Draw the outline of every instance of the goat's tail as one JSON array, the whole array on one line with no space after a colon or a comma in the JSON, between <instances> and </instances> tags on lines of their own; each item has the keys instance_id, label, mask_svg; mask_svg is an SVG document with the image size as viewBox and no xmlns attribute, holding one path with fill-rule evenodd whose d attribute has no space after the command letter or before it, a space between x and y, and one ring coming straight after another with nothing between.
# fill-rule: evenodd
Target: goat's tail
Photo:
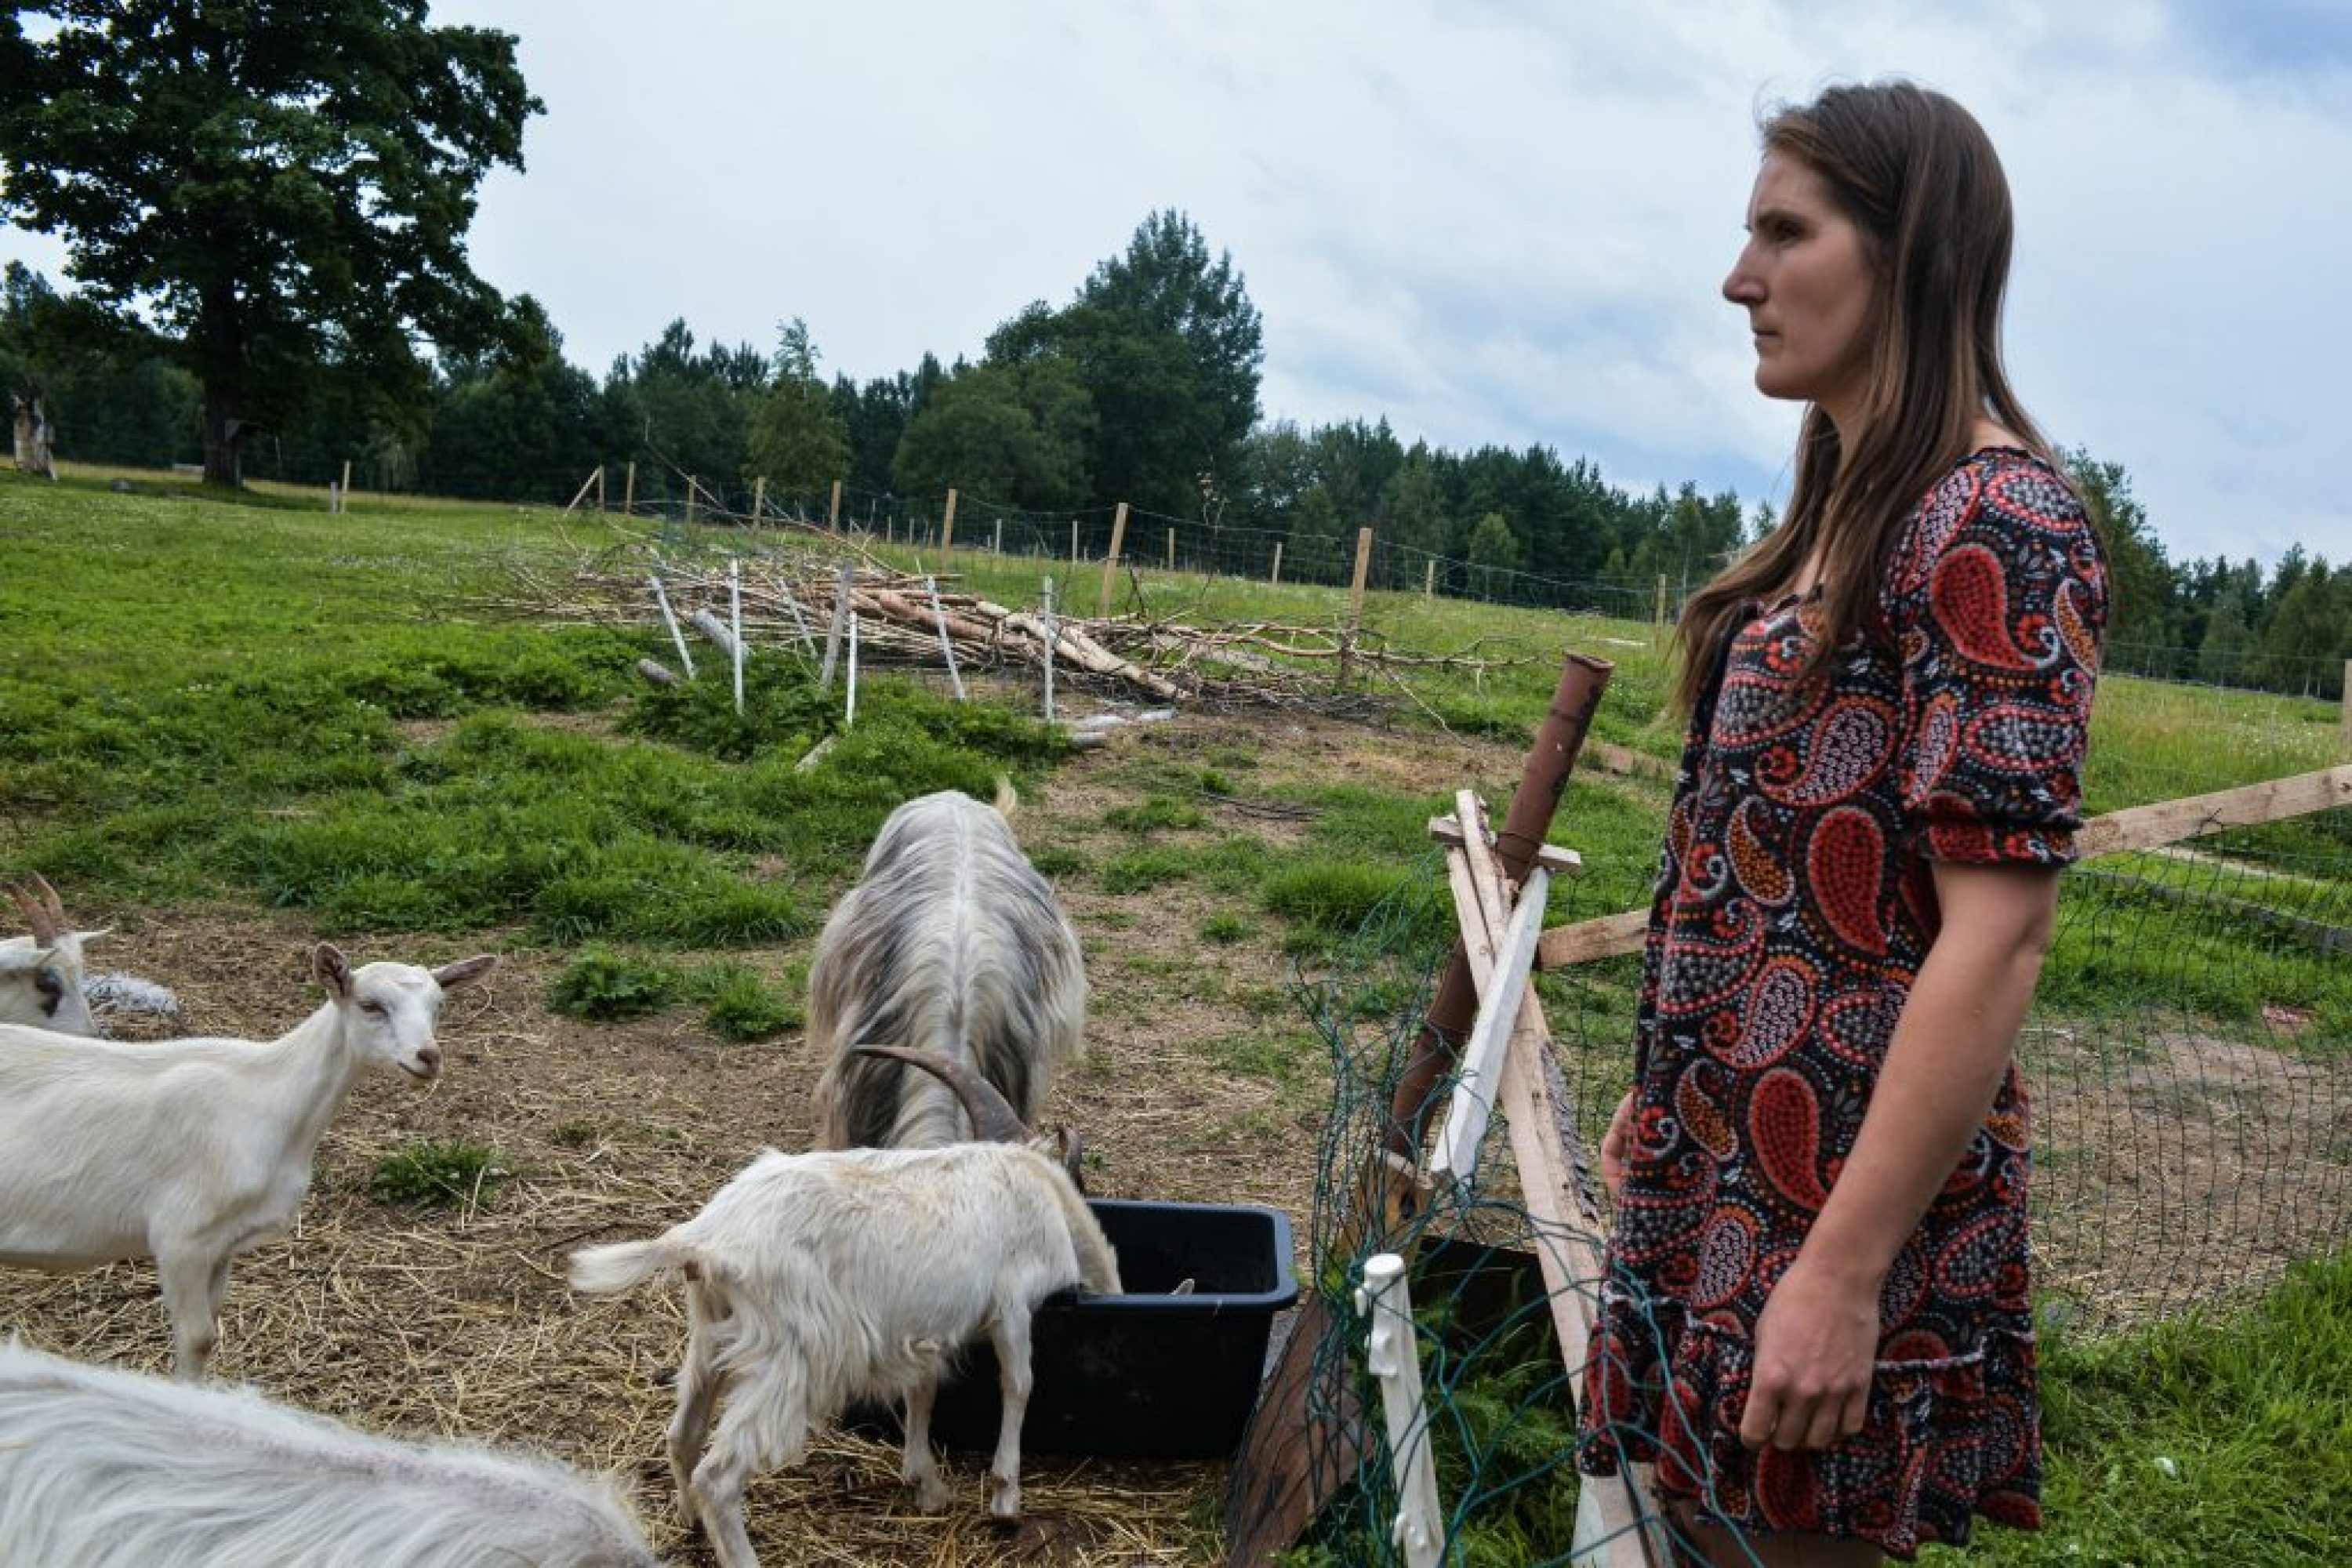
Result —
<instances>
[{"instance_id":1,"label":"goat's tail","mask_svg":"<svg viewBox=\"0 0 2352 1568\"><path fill-rule=\"evenodd\" d=\"M691 1250L667 1235L646 1240L589 1247L573 1251L570 1258L569 1283L572 1289L582 1294L603 1295L621 1292L664 1273L683 1272L692 1279L698 1272Z\"/></svg>"}]
</instances>

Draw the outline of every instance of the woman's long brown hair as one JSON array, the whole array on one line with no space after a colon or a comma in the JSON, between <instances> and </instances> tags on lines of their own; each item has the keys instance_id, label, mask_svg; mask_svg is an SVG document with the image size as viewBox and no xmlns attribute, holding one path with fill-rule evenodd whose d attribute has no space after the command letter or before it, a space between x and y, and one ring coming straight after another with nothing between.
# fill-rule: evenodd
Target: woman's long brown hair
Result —
<instances>
[{"instance_id":1,"label":"woman's long brown hair","mask_svg":"<svg viewBox=\"0 0 2352 1568\"><path fill-rule=\"evenodd\" d=\"M1799 436L1791 495L1781 522L1760 543L1692 596L1676 626L1682 661L1675 696L1685 712L1696 705L1721 645L1750 600L1785 591L1817 553L1822 594L1812 614L1813 661L1873 626L1889 551L1907 515L1933 482L1972 449L1975 423L1987 414L2045 459L2047 446L2017 401L2003 369L1999 335L2014 226L2007 184L1993 146L1975 119L1951 99L1905 81L1832 87L1809 105L1778 109L1762 124L1763 149L1800 160L1822 177L1841 210L1859 227L1873 275L1874 322L1866 386L1852 452L1823 409L1809 405Z\"/></svg>"}]
</instances>

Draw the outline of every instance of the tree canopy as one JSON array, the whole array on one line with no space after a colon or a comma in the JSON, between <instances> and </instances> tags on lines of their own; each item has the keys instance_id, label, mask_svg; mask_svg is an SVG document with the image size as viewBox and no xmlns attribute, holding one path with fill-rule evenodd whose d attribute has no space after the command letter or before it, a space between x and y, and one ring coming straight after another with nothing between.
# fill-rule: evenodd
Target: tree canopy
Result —
<instances>
[{"instance_id":1,"label":"tree canopy","mask_svg":"<svg viewBox=\"0 0 2352 1568\"><path fill-rule=\"evenodd\" d=\"M304 5L191 5L162 0L72 0L13 9L0 33L0 217L65 238L82 298L122 318L152 321L203 387L206 477L235 483L241 443L254 425L285 418L320 376L343 376L367 391L395 421L427 380L415 339L467 350L491 340L505 321L498 294L471 272L464 247L478 184L497 164L521 168L523 123L541 108L516 68L514 37L491 29L427 25L423 0L315 0ZM26 37L26 15L55 23L47 37Z\"/></svg>"}]
</instances>

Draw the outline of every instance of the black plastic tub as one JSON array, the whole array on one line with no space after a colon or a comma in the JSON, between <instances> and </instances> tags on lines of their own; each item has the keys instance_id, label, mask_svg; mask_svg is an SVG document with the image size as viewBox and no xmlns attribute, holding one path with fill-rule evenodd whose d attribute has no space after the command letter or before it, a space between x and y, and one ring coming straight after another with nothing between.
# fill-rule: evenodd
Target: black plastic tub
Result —
<instances>
[{"instance_id":1,"label":"black plastic tub","mask_svg":"<svg viewBox=\"0 0 2352 1568\"><path fill-rule=\"evenodd\" d=\"M1226 1456L1237 1446L1257 1395L1274 1317L1296 1300L1289 1223L1282 1211L1258 1206L1089 1199L1089 1204L1118 1256L1124 1292L1116 1296L1056 1295L1040 1305L1033 1322L1033 1390L1023 1426L1023 1451L1128 1458L1204 1458ZM984 1338L967 1350L956 1375L941 1387L933 1410L933 1436L952 1447L991 1449L995 1444L1001 1411L998 1363ZM866 1410L852 1416L859 1425L897 1426L897 1413ZM1172 1293L1189 1279L1188 1293Z\"/></svg>"}]
</instances>

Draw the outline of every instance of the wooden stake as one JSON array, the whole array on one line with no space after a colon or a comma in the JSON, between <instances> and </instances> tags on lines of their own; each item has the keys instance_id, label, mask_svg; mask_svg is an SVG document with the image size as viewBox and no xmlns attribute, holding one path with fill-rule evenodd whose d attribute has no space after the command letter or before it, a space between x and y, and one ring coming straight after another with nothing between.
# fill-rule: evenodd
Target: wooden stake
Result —
<instances>
[{"instance_id":1,"label":"wooden stake","mask_svg":"<svg viewBox=\"0 0 2352 1568\"><path fill-rule=\"evenodd\" d=\"M1170 573L1174 573L1176 562L1175 542L1175 530L1171 527L1166 531L1166 568Z\"/></svg>"},{"instance_id":2,"label":"wooden stake","mask_svg":"<svg viewBox=\"0 0 2352 1568\"><path fill-rule=\"evenodd\" d=\"M623 510L625 514L633 514L636 464L633 459L626 463L625 478L625 491Z\"/></svg>"},{"instance_id":3,"label":"wooden stake","mask_svg":"<svg viewBox=\"0 0 2352 1568\"><path fill-rule=\"evenodd\" d=\"M600 511L601 508L601 490L603 468L600 464L583 483L564 510L564 514L568 516L578 508L593 488L600 491Z\"/></svg>"},{"instance_id":4,"label":"wooden stake","mask_svg":"<svg viewBox=\"0 0 2352 1568\"><path fill-rule=\"evenodd\" d=\"M959 672L947 619L937 592L935 577L926 576L925 583L931 610L937 625L943 655L954 694L959 702L967 700L965 689Z\"/></svg>"},{"instance_id":5,"label":"wooden stake","mask_svg":"<svg viewBox=\"0 0 2352 1568\"><path fill-rule=\"evenodd\" d=\"M686 487L684 518L685 522L689 528L695 523L695 513L697 485L695 478L689 474L687 478Z\"/></svg>"},{"instance_id":6,"label":"wooden stake","mask_svg":"<svg viewBox=\"0 0 2352 1568\"><path fill-rule=\"evenodd\" d=\"M343 500L343 505L347 505L352 481L352 460L347 458L342 461L341 485L341 493Z\"/></svg>"},{"instance_id":7,"label":"wooden stake","mask_svg":"<svg viewBox=\"0 0 2352 1568\"><path fill-rule=\"evenodd\" d=\"M1337 684L1344 688L1349 673L1353 650L1360 633L1361 613L1374 531L1369 527L1361 527L1359 531L1351 584L1348 622L1340 642L1337 664Z\"/></svg>"},{"instance_id":8,"label":"wooden stake","mask_svg":"<svg viewBox=\"0 0 2352 1568\"><path fill-rule=\"evenodd\" d=\"M1070 550L1070 562L1074 567L1079 563L1079 520L1073 518L1070 524L1071 542Z\"/></svg>"},{"instance_id":9,"label":"wooden stake","mask_svg":"<svg viewBox=\"0 0 2352 1568\"><path fill-rule=\"evenodd\" d=\"M992 554L1002 555L1003 518L999 517L994 521L992 547Z\"/></svg>"},{"instance_id":10,"label":"wooden stake","mask_svg":"<svg viewBox=\"0 0 2352 1568\"><path fill-rule=\"evenodd\" d=\"M1666 574L1659 574L1656 580L1655 595L1654 613L1654 633L1662 635L1665 626L1667 582Z\"/></svg>"},{"instance_id":11,"label":"wooden stake","mask_svg":"<svg viewBox=\"0 0 2352 1568\"><path fill-rule=\"evenodd\" d=\"M657 575L649 579L651 588L666 626L679 655L687 677L690 681L695 676L693 661L681 630L669 605L661 581Z\"/></svg>"},{"instance_id":12,"label":"wooden stake","mask_svg":"<svg viewBox=\"0 0 2352 1568\"><path fill-rule=\"evenodd\" d=\"M1278 585L1283 550L1283 542L1277 540L1274 546L1272 563L1268 581L1270 586Z\"/></svg>"},{"instance_id":13,"label":"wooden stake","mask_svg":"<svg viewBox=\"0 0 2352 1568\"><path fill-rule=\"evenodd\" d=\"M1432 557L1425 565L1424 598L1433 597L1435 559Z\"/></svg>"},{"instance_id":14,"label":"wooden stake","mask_svg":"<svg viewBox=\"0 0 2352 1568\"><path fill-rule=\"evenodd\" d=\"M945 564L951 559L953 534L958 499L958 490L951 487L947 492L943 517L940 547L943 570L947 569Z\"/></svg>"},{"instance_id":15,"label":"wooden stake","mask_svg":"<svg viewBox=\"0 0 2352 1568\"><path fill-rule=\"evenodd\" d=\"M754 494L751 515L752 526L758 526L763 516L765 479L763 475L755 478Z\"/></svg>"},{"instance_id":16,"label":"wooden stake","mask_svg":"<svg viewBox=\"0 0 2352 1568\"><path fill-rule=\"evenodd\" d=\"M1098 602L1098 618L1108 618L1110 613L1111 597L1117 566L1120 559L1125 528L1129 508L1128 502L1122 501L1117 505L1109 550L1105 561Z\"/></svg>"},{"instance_id":17,"label":"wooden stake","mask_svg":"<svg viewBox=\"0 0 2352 1568\"><path fill-rule=\"evenodd\" d=\"M597 510L601 516L606 512L606 492L605 466L600 463L595 471Z\"/></svg>"}]
</instances>

